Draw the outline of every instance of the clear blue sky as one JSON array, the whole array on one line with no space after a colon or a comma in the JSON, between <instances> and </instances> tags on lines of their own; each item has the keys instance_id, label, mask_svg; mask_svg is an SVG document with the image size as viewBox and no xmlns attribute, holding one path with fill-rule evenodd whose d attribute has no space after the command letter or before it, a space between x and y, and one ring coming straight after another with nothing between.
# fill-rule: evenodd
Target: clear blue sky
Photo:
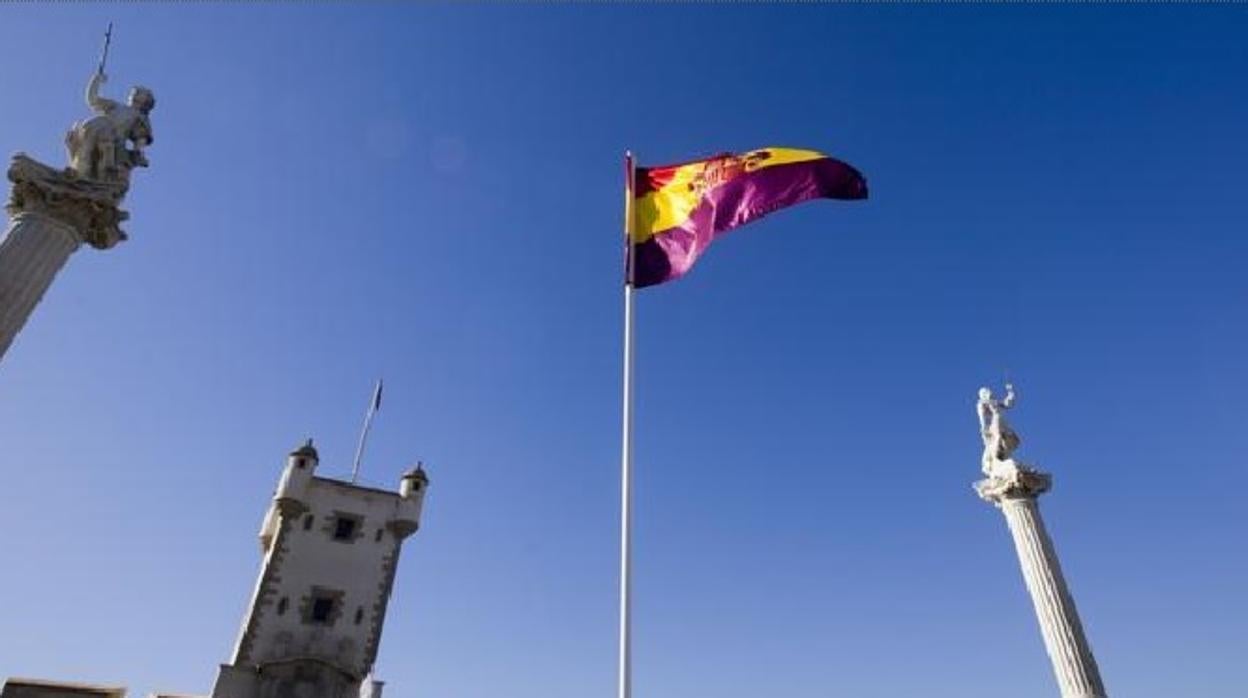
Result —
<instances>
[{"instance_id":1,"label":"clear blue sky","mask_svg":"<svg viewBox=\"0 0 1248 698\"><path fill-rule=\"evenodd\" d=\"M0 6L0 147L61 163L63 130L85 112L80 100L107 19L116 20L110 95L140 81L156 90L155 144L129 198L131 240L110 252L78 251L0 366L0 556L0 674L126 683L133 690L207 691L231 648L259 566L256 531L288 449L315 436L327 475L345 474L374 377L388 381L364 476L391 485L415 458L427 460L433 481L422 531L406 545L377 669L392 698L582 698L612 695L614 681L619 421L621 152L632 147L648 165L773 144L822 149L854 163L871 179L870 201L808 203L728 235L683 280L640 295L636 518L636 695L640 698L827 698L1050 698L1056 689L1002 517L972 494L980 458L973 393L1008 371L1023 393L1015 417L1027 459L1056 474L1042 505L1111 694L1136 698L1244 696L1248 627L1248 516L1243 505L1248 409L1248 195L1248 7L791 6L207 5L22 5Z\"/></svg>"}]
</instances>

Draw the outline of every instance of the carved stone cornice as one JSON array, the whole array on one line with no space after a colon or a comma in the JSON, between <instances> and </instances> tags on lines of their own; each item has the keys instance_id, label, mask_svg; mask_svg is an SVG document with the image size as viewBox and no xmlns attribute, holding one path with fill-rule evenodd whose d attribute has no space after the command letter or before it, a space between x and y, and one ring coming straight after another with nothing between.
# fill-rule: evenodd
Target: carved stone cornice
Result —
<instances>
[{"instance_id":1,"label":"carved stone cornice","mask_svg":"<svg viewBox=\"0 0 1248 698\"><path fill-rule=\"evenodd\" d=\"M48 216L73 228L82 241L98 249L109 249L128 237L119 227L130 215L118 206L125 193L124 184L103 183L81 178L66 170L59 170L40 163L20 152L13 156L7 174L12 186L6 208L11 217L23 213L36 213Z\"/></svg>"},{"instance_id":2,"label":"carved stone cornice","mask_svg":"<svg viewBox=\"0 0 1248 698\"><path fill-rule=\"evenodd\" d=\"M1046 492L1051 488L1052 480L1051 475L1023 466L1011 468L1005 472L997 474L974 483L975 490L982 499L999 506L1006 500L1033 499Z\"/></svg>"}]
</instances>

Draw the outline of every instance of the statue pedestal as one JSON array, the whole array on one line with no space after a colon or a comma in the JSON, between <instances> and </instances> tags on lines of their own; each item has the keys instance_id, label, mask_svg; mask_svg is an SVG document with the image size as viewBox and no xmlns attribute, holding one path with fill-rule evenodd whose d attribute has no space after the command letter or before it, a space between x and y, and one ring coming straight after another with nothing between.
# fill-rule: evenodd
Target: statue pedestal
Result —
<instances>
[{"instance_id":1,"label":"statue pedestal","mask_svg":"<svg viewBox=\"0 0 1248 698\"><path fill-rule=\"evenodd\" d=\"M1079 618L1075 605L1063 576L1053 544L1044 525L1038 505L1038 497L1051 488L1051 476L1023 466L1001 471L996 475L974 483L979 496L1002 510L1013 538L1027 588L1032 599L1043 637L1063 698L1106 698L1107 694Z\"/></svg>"},{"instance_id":2,"label":"statue pedestal","mask_svg":"<svg viewBox=\"0 0 1248 698\"><path fill-rule=\"evenodd\" d=\"M43 165L19 153L13 159L7 174L13 185L7 207L11 220L0 246L0 359L4 355L70 255L84 243L99 249L109 249L127 237L118 225L129 216L117 206L125 192L124 185L102 183L76 178L72 174Z\"/></svg>"}]
</instances>

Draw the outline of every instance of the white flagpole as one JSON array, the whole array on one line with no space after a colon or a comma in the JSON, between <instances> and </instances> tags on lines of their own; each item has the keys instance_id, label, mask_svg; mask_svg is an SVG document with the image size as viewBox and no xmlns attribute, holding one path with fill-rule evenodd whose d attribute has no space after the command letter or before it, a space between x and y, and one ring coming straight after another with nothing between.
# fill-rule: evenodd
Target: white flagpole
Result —
<instances>
[{"instance_id":1,"label":"white flagpole","mask_svg":"<svg viewBox=\"0 0 1248 698\"><path fill-rule=\"evenodd\" d=\"M621 493L619 635L618 698L631 698L631 486L632 464L634 331L635 310L634 303L634 246L632 237L635 166L633 154L626 151L626 195L624 228L626 252L626 273L624 290L623 406L621 468Z\"/></svg>"},{"instance_id":2,"label":"white flagpole","mask_svg":"<svg viewBox=\"0 0 1248 698\"><path fill-rule=\"evenodd\" d=\"M377 383L366 413L353 464L351 480L353 484L357 481L358 474L367 436L370 430L373 419L379 407L382 388L382 381L380 378Z\"/></svg>"}]
</instances>

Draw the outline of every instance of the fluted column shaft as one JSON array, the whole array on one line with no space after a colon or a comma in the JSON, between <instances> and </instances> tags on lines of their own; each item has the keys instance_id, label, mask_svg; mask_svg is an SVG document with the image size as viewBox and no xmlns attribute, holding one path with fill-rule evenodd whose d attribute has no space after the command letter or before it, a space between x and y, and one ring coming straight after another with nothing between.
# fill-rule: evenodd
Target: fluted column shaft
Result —
<instances>
[{"instance_id":1,"label":"fluted column shaft","mask_svg":"<svg viewBox=\"0 0 1248 698\"><path fill-rule=\"evenodd\" d=\"M1065 582L1055 550L1043 522L1035 496L1005 497L999 502L1014 541L1025 581L1033 602L1047 651L1052 663L1063 698L1105 698L1107 694L1083 629L1072 597Z\"/></svg>"},{"instance_id":2,"label":"fluted column shaft","mask_svg":"<svg viewBox=\"0 0 1248 698\"><path fill-rule=\"evenodd\" d=\"M73 227L50 216L36 212L22 212L14 216L0 245L0 359L4 355L59 271L82 242Z\"/></svg>"}]
</instances>

